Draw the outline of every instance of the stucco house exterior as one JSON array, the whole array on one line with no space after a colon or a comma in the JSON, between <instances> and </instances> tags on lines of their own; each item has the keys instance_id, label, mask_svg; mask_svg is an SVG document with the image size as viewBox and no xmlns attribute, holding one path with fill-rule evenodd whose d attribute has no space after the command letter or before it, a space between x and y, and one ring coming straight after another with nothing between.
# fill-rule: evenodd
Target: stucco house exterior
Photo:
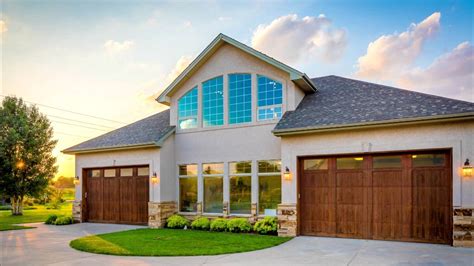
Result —
<instances>
[{"instance_id":1,"label":"stucco house exterior","mask_svg":"<svg viewBox=\"0 0 474 266\"><path fill-rule=\"evenodd\" d=\"M77 181L73 215L79 221L139 224L147 224L151 227L162 227L169 216L177 212L192 219L198 216L219 217L246 217L253 221L265 216L278 216L278 234L282 236L308 235L440 243L461 246L474 246L474 178L469 163L474 157L474 104L470 103L336 76L312 78L221 33L205 49L157 98L157 102L170 106L167 110L64 150L68 154L74 154Z\"/></svg>"}]
</instances>

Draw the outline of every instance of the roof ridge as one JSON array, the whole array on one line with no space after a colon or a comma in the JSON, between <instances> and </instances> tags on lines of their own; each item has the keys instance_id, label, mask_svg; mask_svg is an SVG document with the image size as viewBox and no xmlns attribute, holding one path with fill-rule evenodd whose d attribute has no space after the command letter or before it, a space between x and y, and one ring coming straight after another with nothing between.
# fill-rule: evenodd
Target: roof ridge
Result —
<instances>
[{"instance_id":1,"label":"roof ridge","mask_svg":"<svg viewBox=\"0 0 474 266\"><path fill-rule=\"evenodd\" d=\"M419 94L435 98L438 98L465 103L474 104L474 102L467 101L463 100L455 99L443 96L436 95L417 91L404 88L401 88L383 84L375 82L373 82L362 80L335 75L326 75L328 76L324 76L313 78L310 79L315 80L327 78L331 77L353 81L367 84L372 85L380 86L385 88L399 90L404 91L410 93Z\"/></svg>"}]
</instances>

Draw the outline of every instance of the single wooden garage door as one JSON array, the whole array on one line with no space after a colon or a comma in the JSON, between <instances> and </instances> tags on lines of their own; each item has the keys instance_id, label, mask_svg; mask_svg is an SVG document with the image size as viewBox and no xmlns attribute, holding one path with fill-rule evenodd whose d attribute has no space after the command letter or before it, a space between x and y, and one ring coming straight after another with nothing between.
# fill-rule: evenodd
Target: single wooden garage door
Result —
<instances>
[{"instance_id":1,"label":"single wooden garage door","mask_svg":"<svg viewBox=\"0 0 474 266\"><path fill-rule=\"evenodd\" d=\"M300 158L299 203L299 233L305 235L408 241L452 244L452 201L451 156L449 151L423 152L326 157Z\"/></svg>"},{"instance_id":2,"label":"single wooden garage door","mask_svg":"<svg viewBox=\"0 0 474 266\"><path fill-rule=\"evenodd\" d=\"M149 178L149 170L148 166L126 166L119 167L84 170L85 183L85 187L83 195L85 220L92 222L135 224L147 224L148 218Z\"/></svg>"}]
</instances>

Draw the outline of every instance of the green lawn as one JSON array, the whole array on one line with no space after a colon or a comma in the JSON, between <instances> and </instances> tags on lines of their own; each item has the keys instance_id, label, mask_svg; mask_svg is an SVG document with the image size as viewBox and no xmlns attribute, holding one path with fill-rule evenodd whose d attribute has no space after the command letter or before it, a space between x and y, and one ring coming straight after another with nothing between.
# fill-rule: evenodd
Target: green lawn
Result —
<instances>
[{"instance_id":1,"label":"green lawn","mask_svg":"<svg viewBox=\"0 0 474 266\"><path fill-rule=\"evenodd\" d=\"M7 210L0 211L0 231L26 229L33 228L35 227L18 226L13 224L31 223L38 222L44 222L50 214L55 214L59 216L70 216L72 213L72 203L65 203L61 205L60 209L55 210L53 209L46 209L46 207L42 205L35 205L36 209L30 210L24 210L23 215L21 216L12 216L11 211Z\"/></svg>"},{"instance_id":2,"label":"green lawn","mask_svg":"<svg viewBox=\"0 0 474 266\"><path fill-rule=\"evenodd\" d=\"M267 236L251 234L225 233L190 230L168 229L137 229L133 230L112 233L88 236L71 241L70 246L79 250L93 253L104 254L134 256L185 256L212 255L243 252L262 249L278 245L292 239L287 237Z\"/></svg>"}]
</instances>

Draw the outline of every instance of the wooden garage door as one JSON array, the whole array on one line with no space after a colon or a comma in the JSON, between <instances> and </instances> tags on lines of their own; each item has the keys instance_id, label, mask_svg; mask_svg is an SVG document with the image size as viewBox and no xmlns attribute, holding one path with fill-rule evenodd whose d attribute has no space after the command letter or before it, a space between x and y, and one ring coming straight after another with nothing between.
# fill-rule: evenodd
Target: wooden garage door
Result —
<instances>
[{"instance_id":1,"label":"wooden garage door","mask_svg":"<svg viewBox=\"0 0 474 266\"><path fill-rule=\"evenodd\" d=\"M451 157L448 151L383 154L306 158L300 159L299 199L299 226L300 234L307 235L409 241L451 244L452 238L452 213Z\"/></svg>"},{"instance_id":2,"label":"wooden garage door","mask_svg":"<svg viewBox=\"0 0 474 266\"><path fill-rule=\"evenodd\" d=\"M148 218L149 178L149 170L148 166L125 166L121 167L94 169L88 169L84 171L85 183L83 198L85 202L84 209L85 219L90 222L118 223L131 224L147 224Z\"/></svg>"}]
</instances>

